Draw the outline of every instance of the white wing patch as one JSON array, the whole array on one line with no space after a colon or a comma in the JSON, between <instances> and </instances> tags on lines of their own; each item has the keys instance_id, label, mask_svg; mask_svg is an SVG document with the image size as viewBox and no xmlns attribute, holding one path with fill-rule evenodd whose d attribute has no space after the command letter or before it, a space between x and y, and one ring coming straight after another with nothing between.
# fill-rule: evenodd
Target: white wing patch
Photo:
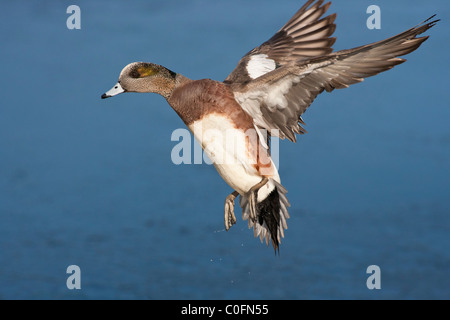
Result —
<instances>
[{"instance_id":1,"label":"white wing patch","mask_svg":"<svg viewBox=\"0 0 450 320\"><path fill-rule=\"evenodd\" d=\"M246 68L249 75L252 79L255 79L259 77L276 69L276 64L274 60L267 58L269 57L265 54L258 54L250 57L250 59L247 64Z\"/></svg>"},{"instance_id":2,"label":"white wing patch","mask_svg":"<svg viewBox=\"0 0 450 320\"><path fill-rule=\"evenodd\" d=\"M284 139L285 135L281 132L274 130L286 125L289 120L293 118L298 121L297 109L298 105L301 101L301 96L298 103L288 101L286 96L294 86L300 83L303 78L320 68L334 63L334 60L330 59L329 60L305 64L293 70L288 75L284 72L280 73L283 76L275 75L275 80L268 82L264 82L265 79L255 81L259 85L255 85L250 90L234 91L234 97L239 104L253 119L254 125L261 128L269 130L271 135ZM322 74L315 75L332 79L332 75L322 72ZM267 56L262 54L253 56L249 62L248 66L254 57ZM270 59L260 58L254 61L259 61L263 60L270 61ZM275 73L280 70L283 71L284 65L276 70ZM262 108L265 108L268 113L263 114ZM305 92L309 88L305 84ZM305 96L306 100L310 96ZM272 118L271 114L275 115Z\"/></svg>"}]
</instances>

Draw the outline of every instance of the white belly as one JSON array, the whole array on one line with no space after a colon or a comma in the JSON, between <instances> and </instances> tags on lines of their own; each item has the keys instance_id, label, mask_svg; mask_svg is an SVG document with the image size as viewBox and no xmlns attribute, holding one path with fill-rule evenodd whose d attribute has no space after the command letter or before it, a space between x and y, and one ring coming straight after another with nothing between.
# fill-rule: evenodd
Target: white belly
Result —
<instances>
[{"instance_id":1,"label":"white belly","mask_svg":"<svg viewBox=\"0 0 450 320\"><path fill-rule=\"evenodd\" d=\"M252 187L260 182L262 177L254 165L256 160L250 154L247 147L247 143L248 139L245 133L241 130L236 129L233 123L223 116L219 114L211 114L191 124L189 128L208 156L221 176L231 187L242 195L245 195ZM274 187L270 182L258 191L258 199L264 199ZM273 179L280 183L279 175L272 161L274 172Z\"/></svg>"}]
</instances>

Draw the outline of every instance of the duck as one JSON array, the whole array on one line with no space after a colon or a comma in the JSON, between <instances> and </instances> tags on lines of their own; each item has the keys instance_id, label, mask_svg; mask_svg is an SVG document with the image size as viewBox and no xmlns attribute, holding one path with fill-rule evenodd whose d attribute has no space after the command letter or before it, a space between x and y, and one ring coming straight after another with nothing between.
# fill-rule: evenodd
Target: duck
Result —
<instances>
[{"instance_id":1,"label":"duck","mask_svg":"<svg viewBox=\"0 0 450 320\"><path fill-rule=\"evenodd\" d=\"M336 13L325 16L332 2L321 0L308 0L289 21L268 40L245 54L225 80L219 81L208 79L193 80L158 64L147 62L133 62L124 67L119 76L118 83L100 97L104 99L128 92L153 93L161 95L178 115L197 140L223 179L234 190L225 198L224 213L225 230L229 230L237 221L234 209L238 195L243 220L247 220L249 229L253 228L254 236L269 245L269 241L277 253L287 225L290 204L270 152L270 137L296 142L297 135L307 134L302 116L320 93L348 87L405 62L404 56L418 49L430 36L419 36L435 25L439 20L432 20L435 15L416 26L387 39L346 50L333 51Z\"/></svg>"}]
</instances>

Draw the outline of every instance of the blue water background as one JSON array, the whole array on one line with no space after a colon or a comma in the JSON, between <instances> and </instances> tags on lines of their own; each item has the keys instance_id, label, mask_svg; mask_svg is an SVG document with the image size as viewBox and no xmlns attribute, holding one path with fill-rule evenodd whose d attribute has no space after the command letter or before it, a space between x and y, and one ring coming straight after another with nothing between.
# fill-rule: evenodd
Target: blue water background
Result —
<instances>
[{"instance_id":1,"label":"blue water background","mask_svg":"<svg viewBox=\"0 0 450 320\"><path fill-rule=\"evenodd\" d=\"M133 61L156 62L193 79L208 78L223 80L234 68L241 56L273 35L304 2L298 0L249 0L141 1L2 1L0 5L0 102L0 299L450 299L450 161L449 26L450 6L447 0L419 1L334 1L329 12L338 12L335 50L345 49L377 41L410 28L435 13L444 20L427 33L431 38L417 51L407 57L408 62L351 88L322 94L304 116L308 133L295 144L283 141L280 145L280 173L291 203L289 226L278 257L252 235L236 206L238 223L227 233L223 225L223 199L232 191L210 165L174 165L171 160L172 131L185 126L162 97L152 94L125 94L103 101L99 96L115 84L122 67ZM66 288L66 267L74 264L81 267L82 289L71 291ZM368 30L366 8L375 3L382 9L382 30ZM377 264L381 269L381 290L366 289L366 267ZM73 3L81 7L81 30L68 30L66 8Z\"/></svg>"}]
</instances>

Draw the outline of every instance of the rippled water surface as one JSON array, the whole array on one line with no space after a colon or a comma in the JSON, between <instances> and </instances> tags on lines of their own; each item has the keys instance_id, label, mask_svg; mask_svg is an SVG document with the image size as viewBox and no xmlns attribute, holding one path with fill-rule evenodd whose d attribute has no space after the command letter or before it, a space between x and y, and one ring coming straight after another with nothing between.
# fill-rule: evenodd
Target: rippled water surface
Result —
<instances>
[{"instance_id":1,"label":"rippled water surface","mask_svg":"<svg viewBox=\"0 0 450 320\"><path fill-rule=\"evenodd\" d=\"M123 66L132 61L153 61L194 79L207 78L222 80L232 71L241 56L273 35L301 5L302 1L237 0L153 1L124 2L94 1L3 1L0 5L1 66L0 91L0 299L354 299L389 299L450 298L450 238L450 146L448 70L449 36L449 1L376 1L382 11L382 30L368 30L366 9L372 1L335 1L329 11L338 13L335 50L346 49L382 39L408 29L435 13L444 20L427 33L432 37L400 67L347 89L321 95L304 116L308 132L296 143L280 142L280 173L291 203L289 228L278 255L254 238L237 209L238 223L227 233L223 225L223 200L231 191L211 165L174 165L171 160L172 131L185 126L160 96L149 94L127 94L101 101L100 95L114 85ZM66 268L71 264L80 266L82 290L66 289ZM66 7L76 3L81 9L81 30L68 30ZM381 290L368 290L366 268L372 264L381 267Z\"/></svg>"}]
</instances>

